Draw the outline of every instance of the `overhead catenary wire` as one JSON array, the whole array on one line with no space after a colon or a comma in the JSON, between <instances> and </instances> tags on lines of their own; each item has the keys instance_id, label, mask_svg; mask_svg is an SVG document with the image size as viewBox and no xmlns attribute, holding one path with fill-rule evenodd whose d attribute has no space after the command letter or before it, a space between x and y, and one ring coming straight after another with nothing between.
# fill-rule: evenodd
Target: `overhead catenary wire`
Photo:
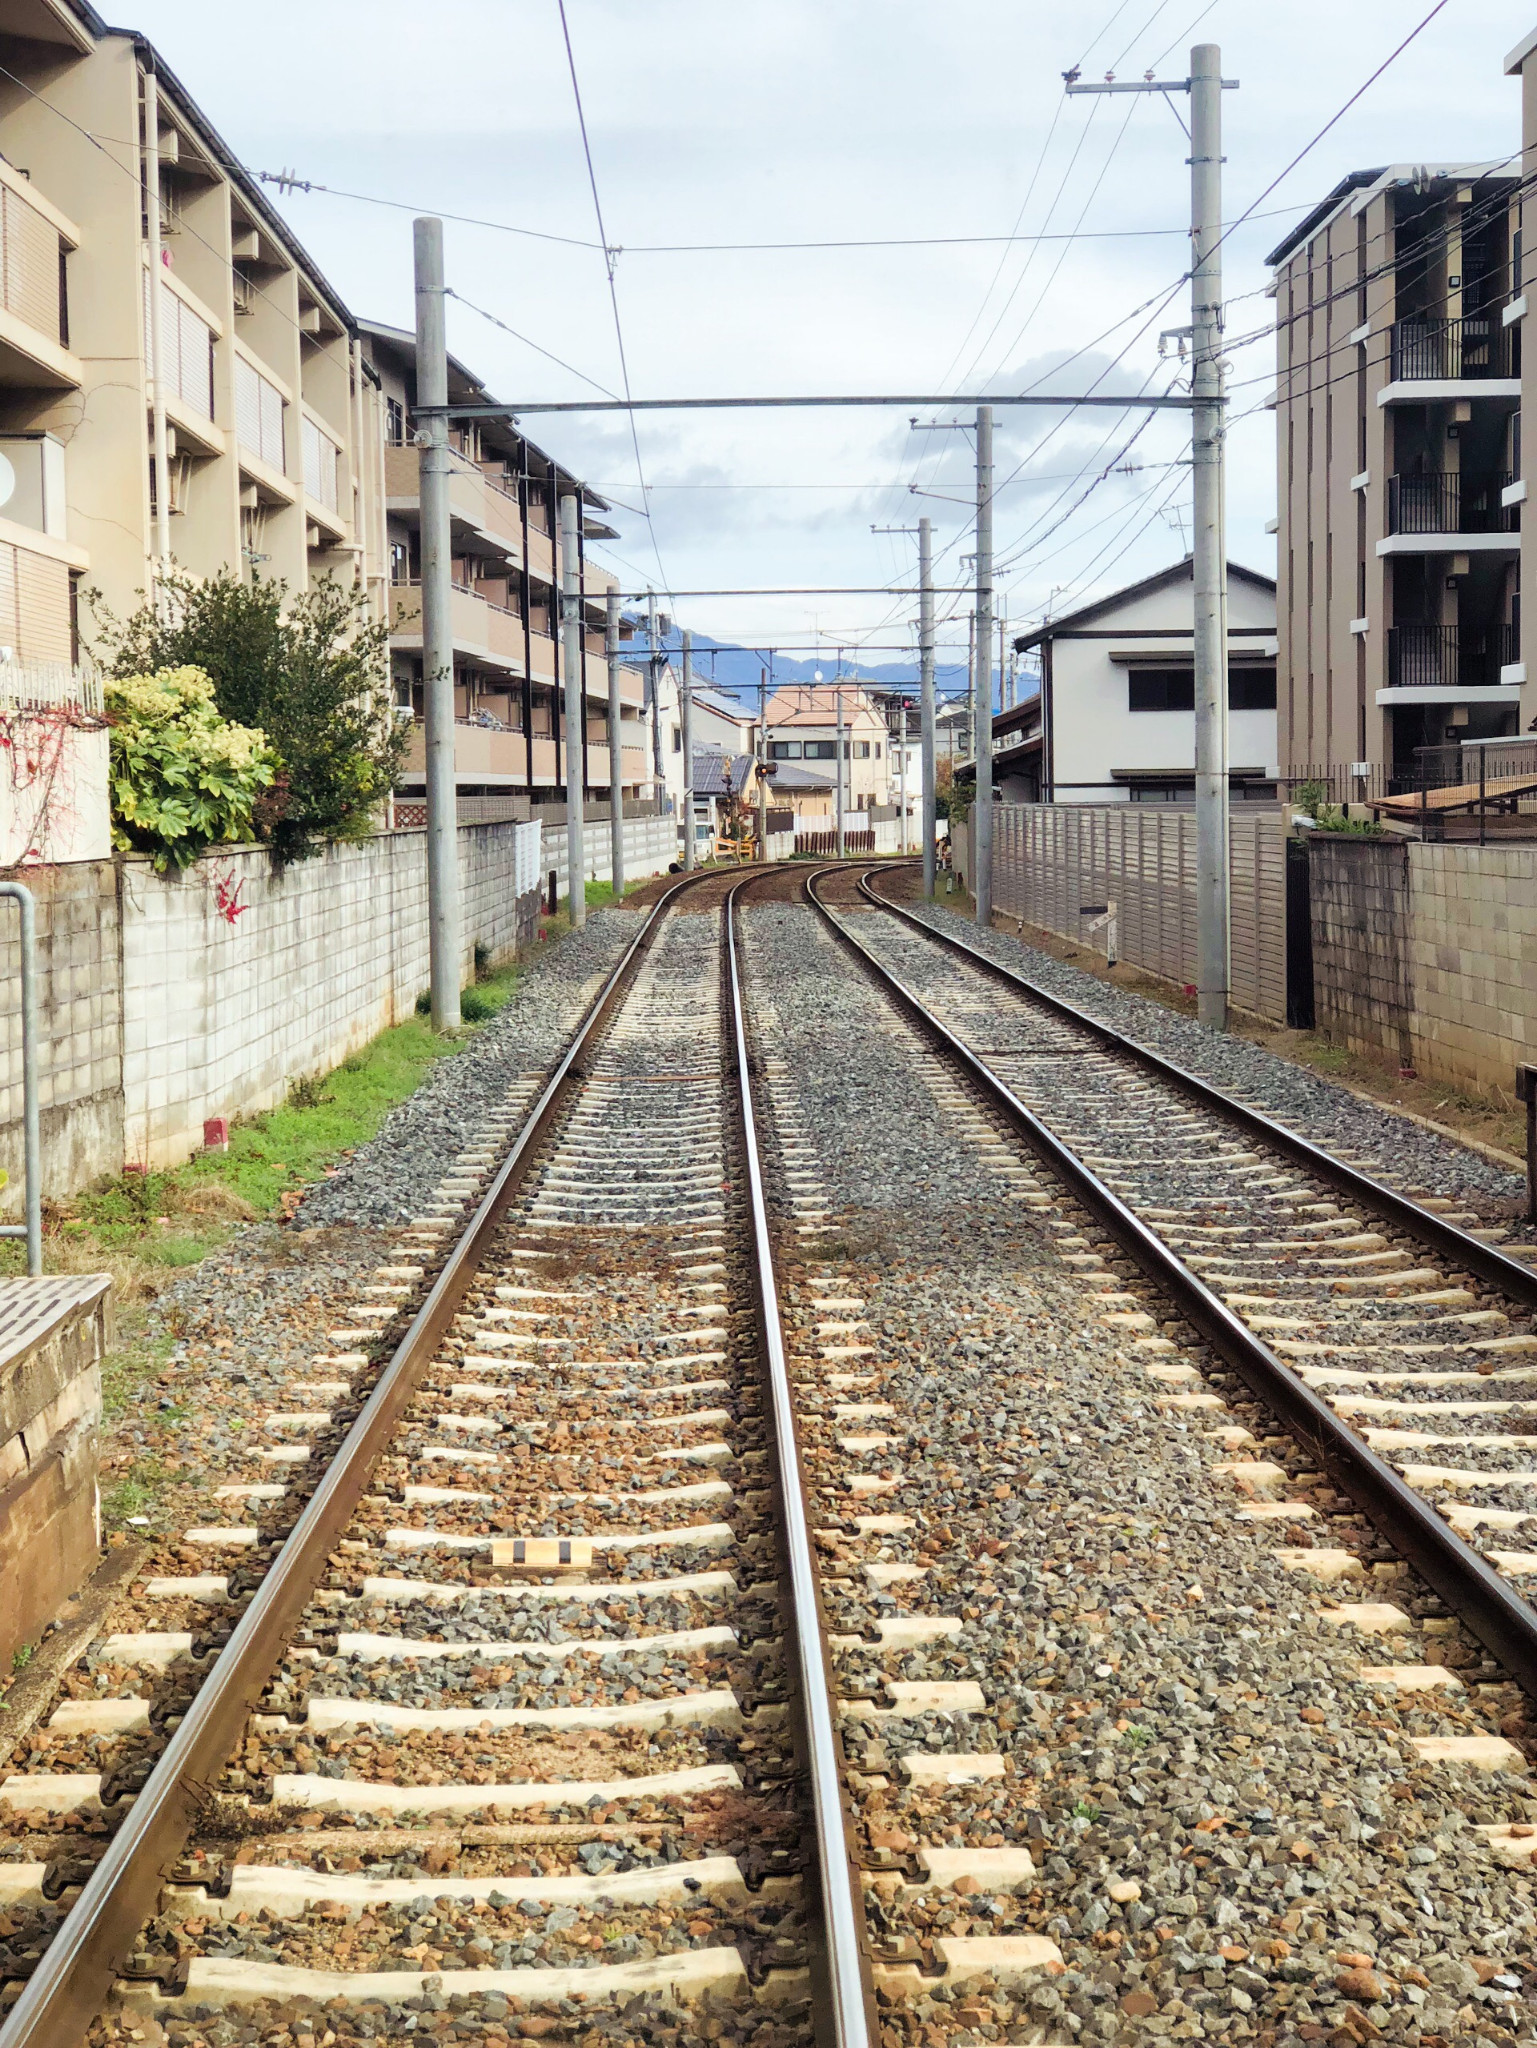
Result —
<instances>
[{"instance_id":1,"label":"overhead catenary wire","mask_svg":"<svg viewBox=\"0 0 1537 2048\"><path fill-rule=\"evenodd\" d=\"M566 8L566 0L557 0L557 4L588 179L601 240L625 401L631 400L631 385L615 276L616 253L609 242L590 144ZM645 473L633 408L629 416L632 445L643 506L647 496ZM654 523L648 507L645 516L659 578L665 590L668 584Z\"/></svg>"}]
</instances>

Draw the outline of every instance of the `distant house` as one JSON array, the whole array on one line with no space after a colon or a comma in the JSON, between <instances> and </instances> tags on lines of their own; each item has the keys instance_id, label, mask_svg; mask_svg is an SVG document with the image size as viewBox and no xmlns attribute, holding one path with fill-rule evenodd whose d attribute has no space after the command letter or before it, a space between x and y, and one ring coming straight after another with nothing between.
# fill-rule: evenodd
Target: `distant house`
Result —
<instances>
[{"instance_id":1,"label":"distant house","mask_svg":"<svg viewBox=\"0 0 1537 2048\"><path fill-rule=\"evenodd\" d=\"M839 701L842 697L843 766L842 781L845 814L870 810L891 801L890 759L886 718L868 689L848 680L841 685L790 685L779 688L767 705L765 719L768 759L777 764L804 764L827 777L835 802L839 775Z\"/></svg>"},{"instance_id":2,"label":"distant house","mask_svg":"<svg viewBox=\"0 0 1537 2048\"><path fill-rule=\"evenodd\" d=\"M1016 651L1039 653L1042 681L1040 698L994 717L995 750L1004 753L997 772L1018 788L1035 788L1035 800L1063 803L1193 802L1195 749L1191 557L1014 640ZM1228 571L1229 751L1231 792L1235 799L1273 799L1277 792L1276 591L1274 580L1231 562Z\"/></svg>"}]
</instances>

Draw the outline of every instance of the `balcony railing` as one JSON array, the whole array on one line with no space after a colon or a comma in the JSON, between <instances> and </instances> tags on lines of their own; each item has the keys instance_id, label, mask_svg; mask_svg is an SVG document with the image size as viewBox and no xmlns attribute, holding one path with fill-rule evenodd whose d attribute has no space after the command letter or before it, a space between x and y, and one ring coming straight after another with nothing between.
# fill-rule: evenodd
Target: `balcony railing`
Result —
<instances>
[{"instance_id":1,"label":"balcony railing","mask_svg":"<svg viewBox=\"0 0 1537 2048\"><path fill-rule=\"evenodd\" d=\"M1389 534L1495 533L1517 531L1518 509L1501 505L1501 491L1514 480L1509 474L1496 472L1416 475L1395 475L1389 478L1387 520Z\"/></svg>"},{"instance_id":2,"label":"balcony railing","mask_svg":"<svg viewBox=\"0 0 1537 2048\"><path fill-rule=\"evenodd\" d=\"M1500 668L1518 659L1516 628L1509 623L1488 627L1409 625L1389 629L1388 688L1472 688L1498 685Z\"/></svg>"},{"instance_id":3,"label":"balcony railing","mask_svg":"<svg viewBox=\"0 0 1537 2048\"><path fill-rule=\"evenodd\" d=\"M1480 316L1454 320L1405 319L1395 323L1392 332L1392 381L1508 378L1517 374L1514 340L1519 330L1503 328L1497 317Z\"/></svg>"}]
</instances>

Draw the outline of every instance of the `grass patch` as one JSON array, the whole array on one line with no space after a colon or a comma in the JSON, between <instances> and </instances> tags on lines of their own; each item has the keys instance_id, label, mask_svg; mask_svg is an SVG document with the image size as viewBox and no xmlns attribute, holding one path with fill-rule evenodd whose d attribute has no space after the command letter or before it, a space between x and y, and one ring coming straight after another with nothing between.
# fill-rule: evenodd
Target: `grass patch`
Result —
<instances>
[{"instance_id":1,"label":"grass patch","mask_svg":"<svg viewBox=\"0 0 1537 2048\"><path fill-rule=\"evenodd\" d=\"M495 1016L514 993L521 969L509 966L489 974L466 993L474 997L475 1021L464 1033L436 1035L427 1020L412 1018L384 1032L328 1074L296 1077L282 1106L231 1125L228 1151L200 1154L174 1169L114 1176L46 1209L44 1263L49 1271L112 1271L124 1341L103 1371L108 1403L120 1413L162 1361L147 1354L133 1326L132 1308L155 1295L175 1271L196 1265L243 1224L289 1215L305 1187L319 1180L339 1159L373 1137L390 1111L413 1092L435 1062L456 1052L476 1026ZM0 1241L0 1272L21 1272L24 1256L18 1240Z\"/></svg>"}]
</instances>

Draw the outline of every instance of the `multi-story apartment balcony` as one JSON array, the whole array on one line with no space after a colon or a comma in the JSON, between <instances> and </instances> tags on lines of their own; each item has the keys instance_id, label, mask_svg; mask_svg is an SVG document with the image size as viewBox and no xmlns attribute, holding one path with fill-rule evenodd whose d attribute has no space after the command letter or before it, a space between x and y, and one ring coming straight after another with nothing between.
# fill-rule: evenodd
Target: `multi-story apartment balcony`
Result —
<instances>
[{"instance_id":1,"label":"multi-story apartment balcony","mask_svg":"<svg viewBox=\"0 0 1537 2048\"><path fill-rule=\"evenodd\" d=\"M1519 375L1519 329L1504 327L1497 315L1482 315L1441 321L1418 315L1395 322L1392 330L1391 377L1393 382L1453 382L1512 379Z\"/></svg>"},{"instance_id":2,"label":"multi-story apartment balcony","mask_svg":"<svg viewBox=\"0 0 1537 2048\"><path fill-rule=\"evenodd\" d=\"M1463 473L1391 476L1388 480L1387 527L1390 536L1515 536L1519 526L1518 508L1502 503L1502 496L1514 478L1503 472Z\"/></svg>"},{"instance_id":3,"label":"multi-story apartment balcony","mask_svg":"<svg viewBox=\"0 0 1537 2048\"><path fill-rule=\"evenodd\" d=\"M459 719L455 724L454 761L456 782L493 788L524 788L530 786L530 765L533 787L564 781L564 749L559 750L560 775L557 779L557 746L554 738L535 733L531 749L523 732L501 731ZM419 722L413 725L400 779L402 789L411 790L425 779L425 726ZM586 771L589 788L604 789L609 781L609 751L606 741L588 740ZM622 751L622 780L629 785L641 783L648 772L644 747L623 746Z\"/></svg>"},{"instance_id":4,"label":"multi-story apartment balcony","mask_svg":"<svg viewBox=\"0 0 1537 2048\"><path fill-rule=\"evenodd\" d=\"M1501 669L1517 660L1517 628L1512 622L1486 627L1425 624L1400 625L1388 629L1388 690L1481 690L1501 687Z\"/></svg>"},{"instance_id":5,"label":"multi-story apartment balcony","mask_svg":"<svg viewBox=\"0 0 1537 2048\"><path fill-rule=\"evenodd\" d=\"M459 539L468 534L516 562L522 562L522 517L517 500L492 480L481 466L454 450L451 459L449 490L450 516ZM386 501L390 511L410 517L419 512L419 451L411 445L388 445L385 452Z\"/></svg>"},{"instance_id":6,"label":"multi-story apartment balcony","mask_svg":"<svg viewBox=\"0 0 1537 2048\"><path fill-rule=\"evenodd\" d=\"M83 366L69 348L64 255L79 245L80 233L8 164L0 161L0 330L0 385L31 389L65 389L78 387L84 380Z\"/></svg>"},{"instance_id":7,"label":"multi-story apartment balcony","mask_svg":"<svg viewBox=\"0 0 1537 2048\"><path fill-rule=\"evenodd\" d=\"M455 586L451 597L452 627L455 652L474 661L522 675L525 655L524 622L518 613L492 602L473 591ZM401 649L419 650L422 643L422 593L419 581L393 584L391 591L392 644Z\"/></svg>"}]
</instances>

